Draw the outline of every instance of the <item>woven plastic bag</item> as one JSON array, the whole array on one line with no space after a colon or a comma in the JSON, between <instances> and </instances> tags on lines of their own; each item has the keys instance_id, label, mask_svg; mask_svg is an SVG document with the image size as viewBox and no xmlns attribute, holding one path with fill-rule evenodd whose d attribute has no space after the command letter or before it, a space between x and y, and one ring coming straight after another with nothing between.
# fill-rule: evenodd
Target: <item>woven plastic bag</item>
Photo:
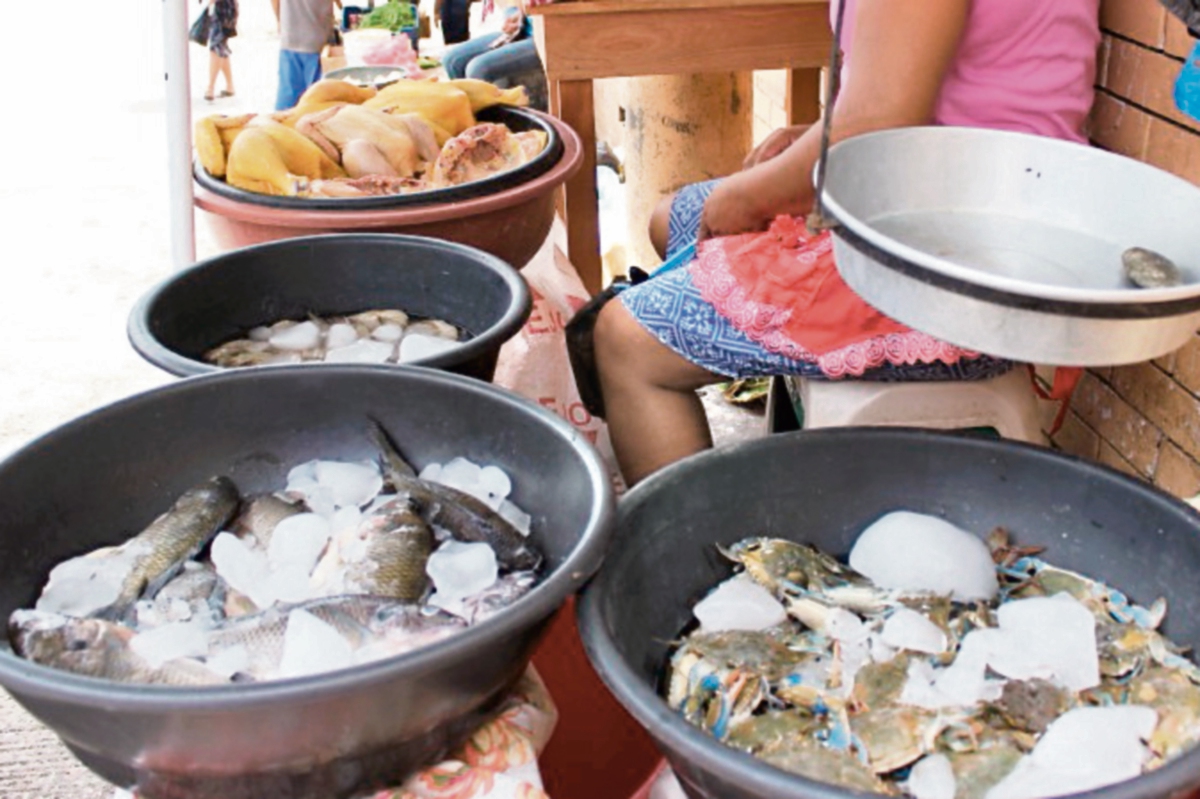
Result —
<instances>
[{"instance_id":1,"label":"woven plastic bag","mask_svg":"<svg viewBox=\"0 0 1200 799\"><path fill-rule=\"evenodd\" d=\"M535 401L568 421L598 450L608 465L615 489L620 493L625 488L615 461L605 421L589 413L580 397L569 361L565 333L566 324L590 298L576 270L565 255L566 231L561 219L556 218L550 235L541 249L521 271L533 295L533 310L526 324L500 351L494 383Z\"/></svg>"}]
</instances>

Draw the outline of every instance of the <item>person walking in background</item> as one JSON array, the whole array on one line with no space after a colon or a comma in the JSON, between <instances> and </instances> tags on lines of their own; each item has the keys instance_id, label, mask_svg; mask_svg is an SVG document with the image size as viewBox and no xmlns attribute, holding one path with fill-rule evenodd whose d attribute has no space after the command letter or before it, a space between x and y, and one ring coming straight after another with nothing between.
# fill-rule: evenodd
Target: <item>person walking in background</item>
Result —
<instances>
[{"instance_id":1,"label":"person walking in background","mask_svg":"<svg viewBox=\"0 0 1200 799\"><path fill-rule=\"evenodd\" d=\"M209 25L208 48L210 53L209 68L209 82L203 98L211 103L217 97L232 97L235 93L230 60L231 54L228 40L236 35L236 26L238 14L237 0L208 0L209 8ZM216 91L216 82L219 74L223 74L225 87L218 95Z\"/></svg>"},{"instance_id":2,"label":"person walking in background","mask_svg":"<svg viewBox=\"0 0 1200 799\"><path fill-rule=\"evenodd\" d=\"M275 110L292 108L306 89L322 77L320 54L330 38L335 0L271 0L279 24L280 36L279 81Z\"/></svg>"},{"instance_id":3,"label":"person walking in background","mask_svg":"<svg viewBox=\"0 0 1200 799\"><path fill-rule=\"evenodd\" d=\"M450 79L471 78L491 82L502 89L529 82L530 76L536 76L536 85L525 87L530 90L532 106L544 108L544 73L532 34L532 22L526 14L526 7L545 5L552 0L518 0L518 4L507 8L501 32L485 34L458 45L447 52L443 58L443 68ZM492 2L485 0L484 17L491 11Z\"/></svg>"},{"instance_id":4,"label":"person walking in background","mask_svg":"<svg viewBox=\"0 0 1200 799\"><path fill-rule=\"evenodd\" d=\"M434 11L435 20L442 30L444 44L448 45L466 42L470 37L470 8L471 0L435 0Z\"/></svg>"}]
</instances>

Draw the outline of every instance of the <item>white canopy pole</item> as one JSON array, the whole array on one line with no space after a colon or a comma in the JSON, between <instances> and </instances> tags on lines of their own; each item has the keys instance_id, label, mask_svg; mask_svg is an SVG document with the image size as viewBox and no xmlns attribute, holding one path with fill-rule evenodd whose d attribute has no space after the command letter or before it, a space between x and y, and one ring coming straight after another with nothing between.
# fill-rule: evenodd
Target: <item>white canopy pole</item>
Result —
<instances>
[{"instance_id":1,"label":"white canopy pole","mask_svg":"<svg viewBox=\"0 0 1200 799\"><path fill-rule=\"evenodd\" d=\"M190 97L188 0L163 0L164 85L166 100L168 183L172 259L177 270L193 265L196 256L191 161L191 112Z\"/></svg>"}]
</instances>

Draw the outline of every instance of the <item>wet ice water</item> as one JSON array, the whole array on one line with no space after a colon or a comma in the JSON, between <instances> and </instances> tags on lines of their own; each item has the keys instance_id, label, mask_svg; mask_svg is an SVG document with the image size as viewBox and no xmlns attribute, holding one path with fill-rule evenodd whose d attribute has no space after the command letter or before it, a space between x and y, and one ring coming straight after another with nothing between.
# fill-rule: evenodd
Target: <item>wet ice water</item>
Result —
<instances>
[{"instance_id":1,"label":"wet ice water","mask_svg":"<svg viewBox=\"0 0 1200 799\"><path fill-rule=\"evenodd\" d=\"M428 602L431 606L440 608L461 615L463 599L491 587L498 579L498 567L494 550L487 543L466 543L450 540L441 544L428 560L426 569L435 589Z\"/></svg>"},{"instance_id":2,"label":"wet ice water","mask_svg":"<svg viewBox=\"0 0 1200 799\"><path fill-rule=\"evenodd\" d=\"M784 622L787 617L784 607L769 591L758 584L747 575L741 574L723 582L693 608L693 613L700 623L700 630L704 632L715 632L727 630L761 630L776 626Z\"/></svg>"},{"instance_id":3,"label":"wet ice water","mask_svg":"<svg viewBox=\"0 0 1200 799\"><path fill-rule=\"evenodd\" d=\"M988 650L988 665L993 671L1012 679L1040 678L1052 681L1075 692L1094 687L1100 683L1099 663L1095 634L1095 619L1089 610L1068 594L1062 593L1049 597L1037 597L1002 603L997 613L998 628L972 632L971 636L985 636Z\"/></svg>"},{"instance_id":4,"label":"wet ice water","mask_svg":"<svg viewBox=\"0 0 1200 799\"><path fill-rule=\"evenodd\" d=\"M329 350L324 357L324 361L328 363L386 363L394 357L396 350L394 343L362 339L346 346Z\"/></svg>"},{"instance_id":5,"label":"wet ice water","mask_svg":"<svg viewBox=\"0 0 1200 799\"><path fill-rule=\"evenodd\" d=\"M271 345L283 350L300 351L315 348L321 343L321 330L316 324L310 321L305 321L282 330L272 333L268 340Z\"/></svg>"},{"instance_id":6,"label":"wet ice water","mask_svg":"<svg viewBox=\"0 0 1200 799\"><path fill-rule=\"evenodd\" d=\"M131 649L154 668L158 668L168 661L182 657L201 657L207 654L207 626L191 622L173 622L134 636L130 642Z\"/></svg>"},{"instance_id":7,"label":"wet ice water","mask_svg":"<svg viewBox=\"0 0 1200 799\"><path fill-rule=\"evenodd\" d=\"M449 340L441 337L409 332L400 342L398 354L398 360L402 363L436 356L460 347L460 342Z\"/></svg>"},{"instance_id":8,"label":"wet ice water","mask_svg":"<svg viewBox=\"0 0 1200 799\"><path fill-rule=\"evenodd\" d=\"M880 636L883 643L894 649L903 649L930 654L939 654L945 650L947 643L945 635L941 629L922 614L902 606L895 609L884 623Z\"/></svg>"},{"instance_id":9,"label":"wet ice water","mask_svg":"<svg viewBox=\"0 0 1200 799\"><path fill-rule=\"evenodd\" d=\"M885 515L865 529L856 540L849 557L849 565L881 587L952 595L955 600L992 599L997 595L998 585L994 564L986 544L979 538L942 519L907 511L897 511Z\"/></svg>"},{"instance_id":10,"label":"wet ice water","mask_svg":"<svg viewBox=\"0 0 1200 799\"><path fill-rule=\"evenodd\" d=\"M297 677L345 668L354 665L354 653L350 643L332 627L304 610L298 609L290 612L284 638L283 651L279 667L279 674L281 678Z\"/></svg>"},{"instance_id":11,"label":"wet ice water","mask_svg":"<svg viewBox=\"0 0 1200 799\"><path fill-rule=\"evenodd\" d=\"M1147 752L1142 742L1151 736L1157 723L1157 713L1151 708L1135 704L1106 707L1083 707L1070 710L1051 723L1030 754L1021 759L1014 770L987 793L985 799L1038 799L1085 791L1136 777L1141 774Z\"/></svg>"}]
</instances>

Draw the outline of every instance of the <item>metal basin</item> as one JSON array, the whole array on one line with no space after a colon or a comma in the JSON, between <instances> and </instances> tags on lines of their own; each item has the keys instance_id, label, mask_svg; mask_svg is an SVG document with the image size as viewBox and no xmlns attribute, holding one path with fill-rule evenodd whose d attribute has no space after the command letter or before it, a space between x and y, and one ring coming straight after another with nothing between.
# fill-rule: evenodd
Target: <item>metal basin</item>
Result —
<instances>
[{"instance_id":1,"label":"metal basin","mask_svg":"<svg viewBox=\"0 0 1200 799\"><path fill-rule=\"evenodd\" d=\"M1166 632L1180 644L1200 648L1200 601L1194 587L1200 580L1200 516L1181 502L1148 485L1101 466L1030 445L921 430L845 428L777 435L689 458L650 476L621 499L611 554L579 602L579 625L588 656L609 689L651 734L693 799L851 799L862 794L789 774L725 746L672 712L658 690L670 643L691 622L692 605L733 570L716 549L753 534L810 542L844 556L863 527L888 511L903 508L940 516L982 535L999 525L1008 528L1019 543L1045 546L1047 561L1105 580L1144 604L1165 595L1168 605ZM1158 771L1086 794L1091 799L1161 799L1187 795L1200 785L1200 750L1192 750Z\"/></svg>"},{"instance_id":2,"label":"metal basin","mask_svg":"<svg viewBox=\"0 0 1200 799\"><path fill-rule=\"evenodd\" d=\"M332 673L270 683L193 689L119 684L42 667L0 650L0 684L61 739L84 764L113 783L139 786L140 795L155 799L337 799L367 788L398 784L412 769L436 759L474 730L521 673L551 616L599 566L609 536L613 501L608 473L595 452L568 424L534 404L476 380L419 367L329 366L324 368L282 367L231 371L191 378L127 399L62 426L0 463L0 614L33 603L51 567L67 557L119 542L146 525L188 487L215 473L227 473L245 494L281 487L290 466L311 458L359 459L375 456L364 428L368 415L379 418L419 465L460 455L503 467L513 479L515 501L533 515L533 536L550 564L544 582L504 611L453 638L400 657Z\"/></svg>"},{"instance_id":3,"label":"metal basin","mask_svg":"<svg viewBox=\"0 0 1200 799\"><path fill-rule=\"evenodd\" d=\"M338 234L277 241L224 253L167 278L144 295L129 315L128 336L135 349L147 360L172 374L186 376L222 370L202 359L206 351L255 327L284 319L303 319L308 313L324 316L355 313L374 308L396 308L415 316L442 319L472 334L470 340L445 353L413 361L412 365L444 369L488 381L492 379L501 346L519 331L531 312L532 302L528 287L515 269L493 256L471 247L422 237L375 234Z\"/></svg>"},{"instance_id":4,"label":"metal basin","mask_svg":"<svg viewBox=\"0 0 1200 799\"><path fill-rule=\"evenodd\" d=\"M969 128L927 127L877 132L842 141L830 150L824 204L839 224L834 233L835 257L844 280L869 303L901 322L957 345L1016 360L1067 365L1112 365L1144 361L1179 348L1200 325L1200 187L1138 161L1085 146L1027 134ZM1182 286L1142 290L1124 283L1121 253L1131 246L1151 249L1173 259L1185 276Z\"/></svg>"}]
</instances>

